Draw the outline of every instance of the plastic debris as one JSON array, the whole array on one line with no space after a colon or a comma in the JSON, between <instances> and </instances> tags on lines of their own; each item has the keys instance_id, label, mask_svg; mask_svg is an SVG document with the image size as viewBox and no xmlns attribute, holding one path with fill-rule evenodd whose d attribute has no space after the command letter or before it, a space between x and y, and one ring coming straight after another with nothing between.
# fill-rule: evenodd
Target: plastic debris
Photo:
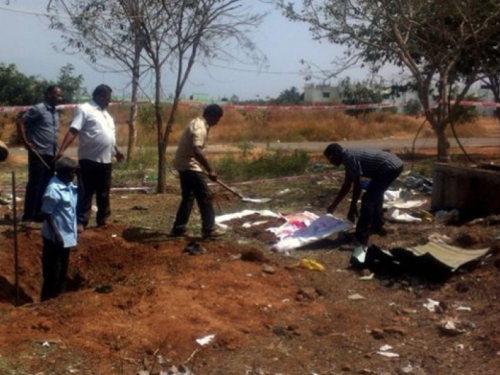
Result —
<instances>
[{"instance_id":1,"label":"plastic debris","mask_svg":"<svg viewBox=\"0 0 500 375\"><path fill-rule=\"evenodd\" d=\"M312 259L302 258L296 266L299 267L307 269L312 270L324 271L325 267L323 265L316 261Z\"/></svg>"},{"instance_id":2,"label":"plastic debris","mask_svg":"<svg viewBox=\"0 0 500 375\"><path fill-rule=\"evenodd\" d=\"M215 337L215 334L210 334L212 335L208 335L196 340L197 343L202 346L208 345Z\"/></svg>"},{"instance_id":3,"label":"plastic debris","mask_svg":"<svg viewBox=\"0 0 500 375\"><path fill-rule=\"evenodd\" d=\"M438 307L439 307L439 301L431 300L433 299L428 298L426 303L423 304L423 306L431 312L436 312Z\"/></svg>"}]
</instances>

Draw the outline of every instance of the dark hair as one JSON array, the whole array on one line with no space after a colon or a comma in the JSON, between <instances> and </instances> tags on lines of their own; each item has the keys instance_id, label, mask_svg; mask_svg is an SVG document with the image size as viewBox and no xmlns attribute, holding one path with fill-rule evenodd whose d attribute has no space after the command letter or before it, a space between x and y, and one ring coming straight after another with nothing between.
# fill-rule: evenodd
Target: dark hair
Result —
<instances>
[{"instance_id":1,"label":"dark hair","mask_svg":"<svg viewBox=\"0 0 500 375\"><path fill-rule=\"evenodd\" d=\"M7 145L2 141L0 141L0 162L2 162L6 160L9 154L9 151Z\"/></svg>"},{"instance_id":2,"label":"dark hair","mask_svg":"<svg viewBox=\"0 0 500 375\"><path fill-rule=\"evenodd\" d=\"M56 172L63 172L70 171L78 169L79 166L77 162L73 159L65 156L55 162L55 168Z\"/></svg>"},{"instance_id":3,"label":"dark hair","mask_svg":"<svg viewBox=\"0 0 500 375\"><path fill-rule=\"evenodd\" d=\"M212 105L208 105L204 110L203 114L204 118L205 116L222 117L223 115L223 110L219 105L215 104L210 104Z\"/></svg>"},{"instance_id":4,"label":"dark hair","mask_svg":"<svg viewBox=\"0 0 500 375\"><path fill-rule=\"evenodd\" d=\"M45 96L47 96L51 93L57 88L60 88L60 86L56 84L52 84L48 86L45 91Z\"/></svg>"},{"instance_id":5,"label":"dark hair","mask_svg":"<svg viewBox=\"0 0 500 375\"><path fill-rule=\"evenodd\" d=\"M333 158L338 159L341 157L343 150L342 146L336 143L330 143L325 149L323 153L326 158L329 159Z\"/></svg>"},{"instance_id":6,"label":"dark hair","mask_svg":"<svg viewBox=\"0 0 500 375\"><path fill-rule=\"evenodd\" d=\"M103 94L107 94L111 95L112 91L111 87L105 84L100 84L102 85L98 85L94 90L92 94L92 97L95 98L96 96L100 96Z\"/></svg>"}]
</instances>

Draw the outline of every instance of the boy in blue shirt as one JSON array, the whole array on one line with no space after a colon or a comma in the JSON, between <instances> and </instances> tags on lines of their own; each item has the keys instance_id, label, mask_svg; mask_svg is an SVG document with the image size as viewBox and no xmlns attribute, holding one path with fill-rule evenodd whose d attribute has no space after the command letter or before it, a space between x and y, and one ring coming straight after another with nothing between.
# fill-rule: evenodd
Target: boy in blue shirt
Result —
<instances>
[{"instance_id":1,"label":"boy in blue shirt","mask_svg":"<svg viewBox=\"0 0 500 375\"><path fill-rule=\"evenodd\" d=\"M43 241L42 261L43 281L41 296L42 301L57 297L64 291L68 266L70 249L77 245L77 223L76 218L77 188L72 182L78 170L78 163L69 157L63 157L56 162L55 169L56 174L49 182L42 199L42 213L44 220L41 232Z\"/></svg>"}]
</instances>

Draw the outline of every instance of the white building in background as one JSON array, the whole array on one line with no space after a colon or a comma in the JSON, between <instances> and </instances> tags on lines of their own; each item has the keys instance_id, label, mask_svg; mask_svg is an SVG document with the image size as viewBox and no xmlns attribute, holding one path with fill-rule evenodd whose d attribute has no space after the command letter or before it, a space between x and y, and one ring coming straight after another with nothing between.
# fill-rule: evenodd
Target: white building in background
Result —
<instances>
[{"instance_id":1,"label":"white building in background","mask_svg":"<svg viewBox=\"0 0 500 375\"><path fill-rule=\"evenodd\" d=\"M342 102L339 86L334 86L327 84L315 84L311 83L304 86L304 102L307 104L337 104ZM399 96L391 97L384 99L382 103L393 105L397 112L403 113L407 104L411 102L419 102L417 91L407 91L399 94ZM475 100L482 102L493 102L494 100L493 96L490 90L482 88L480 84L476 84L471 87L466 97L472 96L478 98ZM494 107L486 107L476 106L479 115L485 115L490 116L494 114ZM430 103L435 103L434 98L429 94L429 99ZM471 100L466 98L465 100Z\"/></svg>"},{"instance_id":2,"label":"white building in background","mask_svg":"<svg viewBox=\"0 0 500 375\"><path fill-rule=\"evenodd\" d=\"M340 96L340 92L338 87L324 84L307 84L304 88L304 99L305 103L312 104L327 104L338 103L341 101Z\"/></svg>"}]
</instances>

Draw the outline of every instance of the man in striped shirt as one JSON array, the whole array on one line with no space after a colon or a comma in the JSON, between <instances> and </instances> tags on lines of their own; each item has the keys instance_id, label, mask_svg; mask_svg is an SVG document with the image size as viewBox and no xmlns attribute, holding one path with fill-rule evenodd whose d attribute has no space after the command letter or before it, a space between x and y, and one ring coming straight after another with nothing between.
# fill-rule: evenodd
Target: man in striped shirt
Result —
<instances>
[{"instance_id":1,"label":"man in striped shirt","mask_svg":"<svg viewBox=\"0 0 500 375\"><path fill-rule=\"evenodd\" d=\"M357 203L361 195L361 177L366 177L371 179L368 187L361 200L361 213L357 222L355 234L355 238L360 244L367 245L370 232L385 235L383 212L383 200L385 191L401 173L403 169L403 161L395 155L389 152L372 149L343 149L338 143L331 143L324 151L324 155L330 163L337 166L343 164L345 168L345 177L341 189L331 205L327 209L328 213L333 214L339 204L353 186L352 200L347 218L354 223L358 216Z\"/></svg>"}]
</instances>

